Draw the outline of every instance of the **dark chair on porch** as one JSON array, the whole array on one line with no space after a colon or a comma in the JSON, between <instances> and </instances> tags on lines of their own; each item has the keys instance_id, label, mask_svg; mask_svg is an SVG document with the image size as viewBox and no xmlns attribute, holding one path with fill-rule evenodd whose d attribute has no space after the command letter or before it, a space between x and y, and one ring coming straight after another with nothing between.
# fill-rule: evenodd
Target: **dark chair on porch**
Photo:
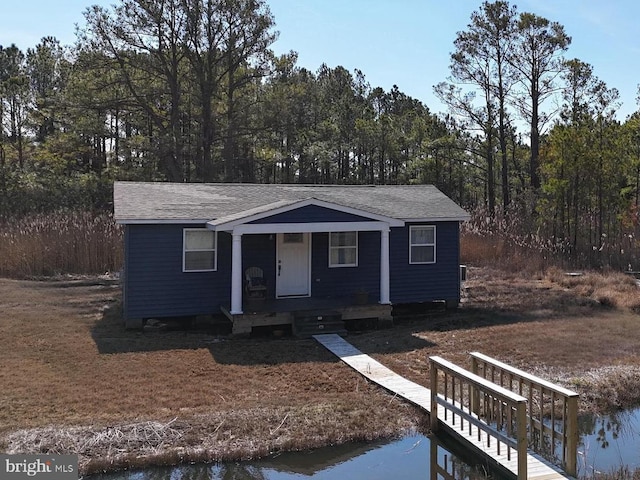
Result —
<instances>
[{"instance_id":1,"label":"dark chair on porch","mask_svg":"<svg viewBox=\"0 0 640 480\"><path fill-rule=\"evenodd\" d=\"M262 268L257 267L250 267L245 270L245 291L248 299L265 299L266 297L267 288Z\"/></svg>"}]
</instances>

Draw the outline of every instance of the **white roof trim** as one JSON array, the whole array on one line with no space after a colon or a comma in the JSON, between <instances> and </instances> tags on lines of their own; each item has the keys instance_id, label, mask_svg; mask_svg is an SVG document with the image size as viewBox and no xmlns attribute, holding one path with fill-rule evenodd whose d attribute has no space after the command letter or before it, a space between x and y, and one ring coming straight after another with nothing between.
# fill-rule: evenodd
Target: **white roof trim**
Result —
<instances>
[{"instance_id":1,"label":"white roof trim","mask_svg":"<svg viewBox=\"0 0 640 480\"><path fill-rule=\"evenodd\" d=\"M263 214L272 215L274 210L277 210L299 203L301 200L281 200L272 203L260 205L256 207L242 211L236 212L210 221L216 224L220 224L229 223L235 221L241 221L246 218L263 215Z\"/></svg>"},{"instance_id":2,"label":"white roof trim","mask_svg":"<svg viewBox=\"0 0 640 480\"><path fill-rule=\"evenodd\" d=\"M222 230L219 228L222 224L216 226L216 220L212 220L209 218L204 219L116 219L116 223L121 225L132 224L137 224L141 225L150 224L209 224L211 229ZM448 222L453 221L468 221L470 218L469 214L468 216L451 217L410 218L402 220L394 219L397 222L401 222L401 225L395 225L389 222L391 226L402 226L406 223ZM366 213L366 215L371 217L375 215ZM267 216L274 215L270 211ZM351 223L349 222L335 222L338 223Z\"/></svg>"},{"instance_id":3,"label":"white roof trim","mask_svg":"<svg viewBox=\"0 0 640 480\"><path fill-rule=\"evenodd\" d=\"M436 222L443 222L462 221L466 221L470 220L471 216L467 215L466 216L452 217L435 217L419 218L415 218L403 219L407 223L415 223Z\"/></svg>"},{"instance_id":4,"label":"white roof trim","mask_svg":"<svg viewBox=\"0 0 640 480\"><path fill-rule=\"evenodd\" d=\"M304 200L296 201L284 206L278 206L272 209L253 214L249 213L247 216L239 217L242 213L233 215L233 219L218 218L207 223L217 230L229 231L233 230L236 226L246 224L253 221L283 213L311 205L313 205L363 217L376 221L384 222L393 227L404 225L404 221L398 219L377 214L342 205L313 198L309 198ZM335 223L359 223L357 222L332 222Z\"/></svg>"},{"instance_id":5,"label":"white roof trim","mask_svg":"<svg viewBox=\"0 0 640 480\"><path fill-rule=\"evenodd\" d=\"M389 231L390 226L388 222L375 221L365 222L326 222L304 223L285 223L263 224L241 224L229 229L226 225L222 229L208 222L207 227L216 231L228 231L234 234L262 234L285 233L300 233L333 232L368 231Z\"/></svg>"},{"instance_id":6,"label":"white roof trim","mask_svg":"<svg viewBox=\"0 0 640 480\"><path fill-rule=\"evenodd\" d=\"M116 224L141 224L139 225L148 224L198 224L202 225L207 223L211 219L209 218L205 219L116 219Z\"/></svg>"}]
</instances>

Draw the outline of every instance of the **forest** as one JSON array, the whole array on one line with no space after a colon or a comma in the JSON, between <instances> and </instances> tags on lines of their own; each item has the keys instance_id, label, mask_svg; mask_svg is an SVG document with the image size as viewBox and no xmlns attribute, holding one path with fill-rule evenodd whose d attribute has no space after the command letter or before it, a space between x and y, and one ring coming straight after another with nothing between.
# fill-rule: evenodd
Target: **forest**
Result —
<instances>
[{"instance_id":1,"label":"forest","mask_svg":"<svg viewBox=\"0 0 640 480\"><path fill-rule=\"evenodd\" d=\"M501 0L479 4L451 46L450 67L433 89L448 111L440 115L396 86L387 91L368 82L364 71L321 65L314 72L297 65L297 52L277 56L271 48L278 36L277 23L265 0L120 0L110 8L94 6L86 10L74 45L64 45L50 36L24 51L14 45L0 46L0 246L3 251L0 275L117 270L118 256L104 247L106 238L119 238L110 215L113 180L212 182L380 184L433 184L473 214L464 227L466 234L495 239L579 267L608 267L640 271L638 209L640 198L640 109L621 122L618 90L598 78L588 60L567 57L572 38L562 25ZM67 260L81 243L85 261ZM55 249L51 234L67 247ZM88 237L95 237L96 247L90 249Z\"/></svg>"}]
</instances>

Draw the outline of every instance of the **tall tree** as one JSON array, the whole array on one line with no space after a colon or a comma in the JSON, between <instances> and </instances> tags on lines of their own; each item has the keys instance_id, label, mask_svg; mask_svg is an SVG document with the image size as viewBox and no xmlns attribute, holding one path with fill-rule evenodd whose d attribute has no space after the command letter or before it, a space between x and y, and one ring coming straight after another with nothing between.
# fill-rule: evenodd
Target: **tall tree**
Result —
<instances>
[{"instance_id":1,"label":"tall tree","mask_svg":"<svg viewBox=\"0 0 640 480\"><path fill-rule=\"evenodd\" d=\"M265 84L263 92L262 116L265 127L264 144L260 150L263 171L258 173L270 182L291 183L297 182L312 183L316 180L316 173L310 155L309 150L317 135L317 128L321 107L317 93L318 84L313 73L306 69L295 66L298 57L294 51L274 59L274 71Z\"/></svg>"},{"instance_id":2,"label":"tall tree","mask_svg":"<svg viewBox=\"0 0 640 480\"><path fill-rule=\"evenodd\" d=\"M65 52L59 41L52 37L44 37L35 48L27 50L26 61L26 66L34 99L34 106L32 110L31 119L35 133L35 137L38 142L44 142L48 136L53 134L60 125L56 125L56 117L63 107L60 102L60 97L64 89L69 72L70 64L65 56Z\"/></svg>"},{"instance_id":3,"label":"tall tree","mask_svg":"<svg viewBox=\"0 0 640 480\"><path fill-rule=\"evenodd\" d=\"M615 220L628 206L620 195L620 186L626 184L625 173L621 167L618 142L619 128L614 118L618 95L616 89L608 89L605 84L594 75L592 66L577 59L565 62L565 72L562 77L564 83L562 112L550 133L544 162L542 189L545 194L543 209L551 208L543 218L553 218L554 236L566 242L570 254L574 260L593 261L599 258L605 238L602 234L611 233Z\"/></svg>"},{"instance_id":4,"label":"tall tree","mask_svg":"<svg viewBox=\"0 0 640 480\"><path fill-rule=\"evenodd\" d=\"M486 49L488 55L493 57L492 81L498 109L498 122L497 129L501 160L501 178L503 209L506 213L510 203L510 190L508 169L509 157L507 152L511 128L509 124L507 109L507 100L515 82L511 66L508 61L514 47L514 39L516 8L511 6L505 1L496 1L492 3L484 2L479 13L472 15L472 33L475 37L475 42L479 43L481 49ZM473 46L468 44L472 49L469 53L473 52Z\"/></svg>"},{"instance_id":5,"label":"tall tree","mask_svg":"<svg viewBox=\"0 0 640 480\"><path fill-rule=\"evenodd\" d=\"M324 140L333 146L332 150L324 165L323 183L334 181L338 183L350 183L350 154L352 150L353 132L355 128L355 121L358 114L359 106L357 100L353 75L343 67L339 66L333 69L324 64L318 69L317 78L320 90L321 100L325 110L325 115L322 131Z\"/></svg>"},{"instance_id":6,"label":"tall tree","mask_svg":"<svg viewBox=\"0 0 640 480\"><path fill-rule=\"evenodd\" d=\"M6 152L3 143L3 135L8 140L8 144L14 149L19 167L24 168L24 143L25 129L27 122L27 114L31 99L31 93L29 87L29 79L25 63L25 55L18 47L12 45L7 48L0 48L0 163L4 164Z\"/></svg>"},{"instance_id":7,"label":"tall tree","mask_svg":"<svg viewBox=\"0 0 640 480\"><path fill-rule=\"evenodd\" d=\"M470 126L479 128L485 147L485 156L487 167L487 193L489 212L495 212L495 139L497 135L501 158L502 172L501 176L503 207L507 208L509 204L509 188L507 147L509 136L509 130L507 107L507 98L513 84L513 79L507 59L511 54L514 27L515 7L509 6L508 2L498 1L491 3L485 1L478 12L472 12L471 21L466 31L458 32L454 44L456 50L451 56L451 64L452 84L442 83L436 86L435 91L453 113L465 119ZM464 91L455 85L468 85L470 91ZM476 93L479 98L476 102Z\"/></svg>"},{"instance_id":8,"label":"tall tree","mask_svg":"<svg viewBox=\"0 0 640 480\"><path fill-rule=\"evenodd\" d=\"M522 117L527 121L530 128L530 158L529 163L530 185L535 192L540 188L539 162L540 142L541 131L551 116L541 111L542 104L557 90L556 78L563 70L562 52L566 51L571 42L571 38L566 34L562 25L531 13L521 13L517 23L517 40L507 59L511 65L519 74L519 78L524 90L523 95L516 95L515 102Z\"/></svg>"},{"instance_id":9,"label":"tall tree","mask_svg":"<svg viewBox=\"0 0 640 480\"><path fill-rule=\"evenodd\" d=\"M242 88L266 75L269 71L270 55L269 47L278 36L273 32L274 20L263 0L181 0L186 17L185 51L190 64L198 91L199 108L199 150L197 154L196 169L197 178L206 181L222 178L238 180L234 171L237 158L237 145L240 127L237 122L241 100L238 95ZM216 139L224 137L223 148L223 157L225 164L215 168L213 161L212 148ZM225 112L226 132L215 134L216 121L214 113L217 109ZM220 170L223 165L227 169L226 174ZM218 128L222 128L222 121L217 121ZM216 108L220 101L225 107Z\"/></svg>"},{"instance_id":10,"label":"tall tree","mask_svg":"<svg viewBox=\"0 0 640 480\"><path fill-rule=\"evenodd\" d=\"M271 69L271 54L269 47L277 39L277 34L272 31L274 20L268 8L263 0L223 0L220 7L221 20L226 32L224 40L224 66L223 71L225 86L223 93L223 99L226 106L225 112L226 128L222 152L226 165L225 180L230 181L246 181L252 177L252 165L247 160L247 148L241 154L241 143L247 146L247 138L255 127L251 125L252 110L256 102L256 85Z\"/></svg>"},{"instance_id":11,"label":"tall tree","mask_svg":"<svg viewBox=\"0 0 640 480\"><path fill-rule=\"evenodd\" d=\"M623 181L623 171L621 163L618 159L616 144L620 133L619 125L615 118L615 114L618 107L619 94L617 89L609 89L604 82L598 80L593 91L595 126L594 152L597 157L597 168L596 172L597 182L597 241L600 251L606 235L610 234L611 217L607 212L620 212L620 205L618 201L623 199L619 194L620 186Z\"/></svg>"},{"instance_id":12,"label":"tall tree","mask_svg":"<svg viewBox=\"0 0 640 480\"><path fill-rule=\"evenodd\" d=\"M155 142L164 177L171 181L180 181L184 180L185 158L183 148L183 136L181 112L184 78L185 74L183 66L185 55L184 43L186 15L180 0L122 0L120 4L113 6L110 11L98 6L93 6L85 11L86 27L80 36L80 42L83 47L93 51L102 52L111 62L99 68L117 69L122 83L147 115L153 126Z\"/></svg>"}]
</instances>

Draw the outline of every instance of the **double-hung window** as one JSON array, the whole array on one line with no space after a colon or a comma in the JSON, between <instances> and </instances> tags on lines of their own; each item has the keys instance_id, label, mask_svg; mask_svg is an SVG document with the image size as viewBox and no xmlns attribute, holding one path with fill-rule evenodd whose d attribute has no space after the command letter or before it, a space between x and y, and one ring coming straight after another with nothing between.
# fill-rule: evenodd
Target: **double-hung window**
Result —
<instances>
[{"instance_id":1,"label":"double-hung window","mask_svg":"<svg viewBox=\"0 0 640 480\"><path fill-rule=\"evenodd\" d=\"M216 233L210 230L201 228L199 229L183 229L183 272L194 272L213 271L217 269L216 260Z\"/></svg>"},{"instance_id":2,"label":"double-hung window","mask_svg":"<svg viewBox=\"0 0 640 480\"><path fill-rule=\"evenodd\" d=\"M329 235L329 267L350 267L357 266L358 262L358 237L357 232L331 232Z\"/></svg>"},{"instance_id":3,"label":"double-hung window","mask_svg":"<svg viewBox=\"0 0 640 480\"><path fill-rule=\"evenodd\" d=\"M434 225L421 225L419 226L410 226L409 251L409 264L428 264L436 262L436 229Z\"/></svg>"}]
</instances>

